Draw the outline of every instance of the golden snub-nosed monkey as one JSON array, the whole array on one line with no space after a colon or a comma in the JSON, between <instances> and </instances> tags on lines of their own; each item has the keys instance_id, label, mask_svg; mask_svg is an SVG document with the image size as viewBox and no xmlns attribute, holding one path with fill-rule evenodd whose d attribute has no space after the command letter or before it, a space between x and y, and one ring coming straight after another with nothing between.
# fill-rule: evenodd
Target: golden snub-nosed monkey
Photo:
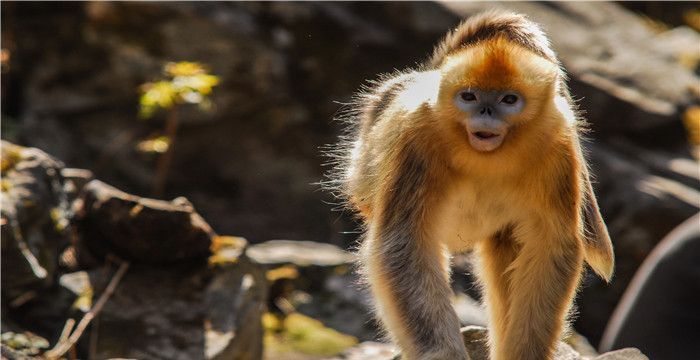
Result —
<instances>
[{"instance_id":1,"label":"golden snub-nosed monkey","mask_svg":"<svg viewBox=\"0 0 700 360\"><path fill-rule=\"evenodd\" d=\"M490 319L490 349L492 360L549 360L560 337L585 263L607 281L613 273L613 249L594 196L579 139L583 120L578 118L565 83L565 75L542 30L522 15L492 11L471 18L449 33L436 48L430 60L420 68L386 75L358 96L348 118L352 134L339 147L335 183L350 205L359 212L367 228L361 251L361 267L376 300L377 314L391 338L399 345L405 359L468 359L451 301L452 293L449 283L449 252L475 251L479 260L478 273Z\"/></svg>"}]
</instances>

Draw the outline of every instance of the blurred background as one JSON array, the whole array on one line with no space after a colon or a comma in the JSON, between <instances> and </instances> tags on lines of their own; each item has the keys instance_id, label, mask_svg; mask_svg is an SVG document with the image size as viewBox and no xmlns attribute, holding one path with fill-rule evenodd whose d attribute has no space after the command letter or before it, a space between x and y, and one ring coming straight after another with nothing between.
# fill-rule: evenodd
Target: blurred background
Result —
<instances>
[{"instance_id":1,"label":"blurred background","mask_svg":"<svg viewBox=\"0 0 700 360\"><path fill-rule=\"evenodd\" d=\"M336 141L344 126L333 118L368 79L425 61L437 41L463 18L493 6L521 12L543 25L571 78L571 91L592 126L586 147L596 181L596 193L616 249L616 276L608 286L589 273L584 280L573 327L583 337L569 342L582 354L597 348L610 317L638 267L661 239L700 210L700 78L700 10L695 2L548 3L334 2L127 2L2 2L2 243L2 357L37 356L53 348L49 356L75 358L258 359L264 352L267 359L318 359L339 356L359 342L379 339L376 326L370 319L367 295L356 286L350 253L360 235L351 213L338 211L337 200L317 185L326 170L323 147ZM455 257L455 284L463 324L484 324L484 316L474 302L480 298L471 281L469 256ZM93 322L77 334L79 320L98 305L102 294L105 300ZM376 353L375 359L391 358L389 348L367 343Z\"/></svg>"}]
</instances>

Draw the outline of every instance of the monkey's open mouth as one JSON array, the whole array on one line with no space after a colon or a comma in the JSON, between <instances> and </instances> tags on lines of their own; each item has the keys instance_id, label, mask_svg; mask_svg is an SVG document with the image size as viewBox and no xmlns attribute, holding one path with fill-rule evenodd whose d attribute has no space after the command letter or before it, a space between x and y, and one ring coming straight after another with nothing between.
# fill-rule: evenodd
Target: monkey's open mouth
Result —
<instances>
[{"instance_id":1,"label":"monkey's open mouth","mask_svg":"<svg viewBox=\"0 0 700 360\"><path fill-rule=\"evenodd\" d=\"M479 131L474 133L474 135L480 139L487 139L499 136L499 134L494 133L486 131Z\"/></svg>"},{"instance_id":2,"label":"monkey's open mouth","mask_svg":"<svg viewBox=\"0 0 700 360\"><path fill-rule=\"evenodd\" d=\"M493 151L500 147L505 137L507 131L500 132L496 132L483 130L477 131L469 131L469 143L475 150L483 152L488 152Z\"/></svg>"}]
</instances>

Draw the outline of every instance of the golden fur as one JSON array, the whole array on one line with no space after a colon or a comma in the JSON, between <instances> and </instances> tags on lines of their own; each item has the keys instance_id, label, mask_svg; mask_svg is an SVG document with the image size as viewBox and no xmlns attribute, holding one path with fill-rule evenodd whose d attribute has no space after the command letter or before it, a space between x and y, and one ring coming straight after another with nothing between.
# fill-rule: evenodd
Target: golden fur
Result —
<instances>
[{"instance_id":1,"label":"golden fur","mask_svg":"<svg viewBox=\"0 0 700 360\"><path fill-rule=\"evenodd\" d=\"M613 266L612 247L594 197L579 141L579 123L564 83L564 74L540 29L519 14L486 13L464 23L439 45L429 63L420 69L387 76L360 98L352 118L357 127L341 157L339 188L366 221L367 231L362 250L363 268L377 302L377 311L390 335L403 351L404 359L467 359L459 333L459 324L450 303L449 252L476 251L480 261L479 272L490 317L491 358L495 360L549 359L564 327L585 259L599 275L609 281ZM516 91L526 99L522 112L505 118L512 127L500 148L492 152L479 152L469 145L466 128L458 122L466 115L452 103L458 91L467 88Z\"/></svg>"}]
</instances>

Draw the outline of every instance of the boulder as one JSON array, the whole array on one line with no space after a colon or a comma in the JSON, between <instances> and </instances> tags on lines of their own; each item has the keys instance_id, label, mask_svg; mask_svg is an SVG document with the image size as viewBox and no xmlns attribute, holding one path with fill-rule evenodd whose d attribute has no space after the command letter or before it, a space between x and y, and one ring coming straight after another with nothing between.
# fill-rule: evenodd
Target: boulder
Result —
<instances>
[{"instance_id":1,"label":"boulder","mask_svg":"<svg viewBox=\"0 0 700 360\"><path fill-rule=\"evenodd\" d=\"M217 236L186 199L179 198L169 202L139 197L122 192L95 179L86 185L80 196L76 222L80 240L76 244L79 262L85 267L96 259L108 262L114 256L133 264L101 312L94 332L96 340L82 339L82 346L93 340L92 349L82 349L93 353L91 357L102 358L124 357L143 359L222 359L253 360L262 357L262 330L261 319L265 306L267 284L260 266L251 262L244 253L248 243L243 238ZM95 289L103 288L109 279L104 266L90 271L90 281ZM95 297L102 291L95 290Z\"/></svg>"},{"instance_id":2,"label":"boulder","mask_svg":"<svg viewBox=\"0 0 700 360\"><path fill-rule=\"evenodd\" d=\"M84 259L94 257L102 260L106 254L114 254L127 261L154 264L192 260L206 261L210 253L211 239L215 234L210 227L194 209L191 203L186 198L178 198L169 202L138 197L121 191L98 180L93 180L84 187L77 206L75 223L80 236L76 245L78 257Z\"/></svg>"}]
</instances>

